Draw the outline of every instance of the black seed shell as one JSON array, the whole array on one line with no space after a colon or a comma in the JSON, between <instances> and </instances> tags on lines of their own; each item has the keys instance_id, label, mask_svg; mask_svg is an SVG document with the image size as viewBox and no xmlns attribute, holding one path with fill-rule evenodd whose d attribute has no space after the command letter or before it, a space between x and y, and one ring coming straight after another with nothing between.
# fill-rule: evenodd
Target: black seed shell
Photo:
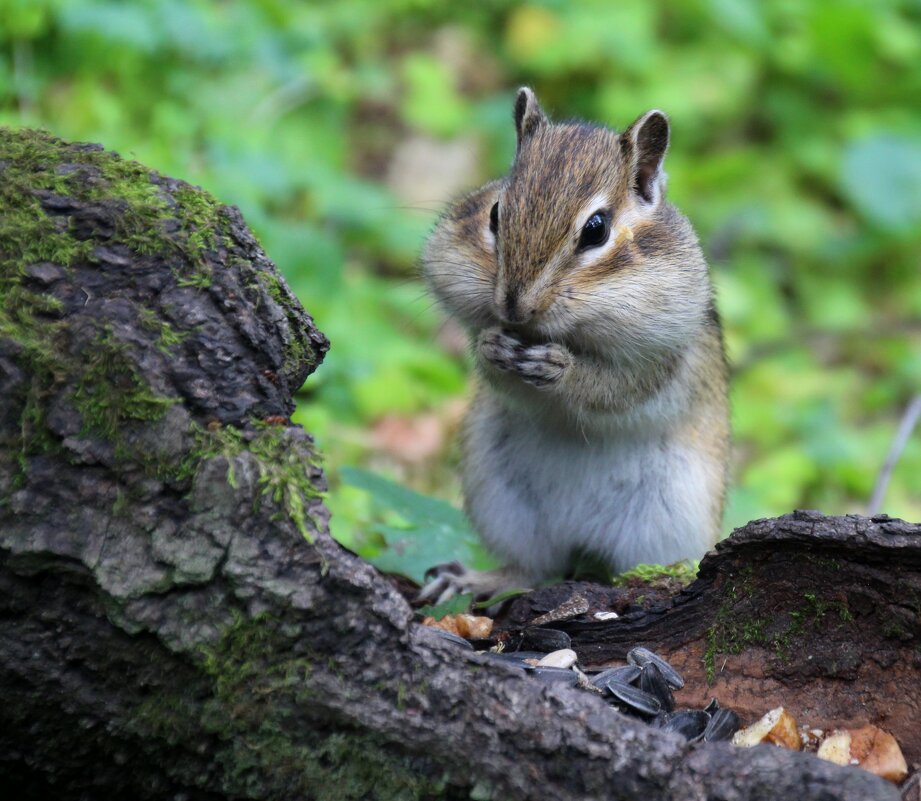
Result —
<instances>
[{"instance_id":1,"label":"black seed shell","mask_svg":"<svg viewBox=\"0 0 921 801\"><path fill-rule=\"evenodd\" d=\"M635 711L645 715L653 716L661 712L661 705L656 697L626 683L613 679L607 682L605 686L608 692L620 702Z\"/></svg>"},{"instance_id":2,"label":"black seed shell","mask_svg":"<svg viewBox=\"0 0 921 801\"><path fill-rule=\"evenodd\" d=\"M684 735L687 739L692 740L702 735L710 719L709 715L701 710L682 710L672 714L667 722L662 726L662 730L676 732Z\"/></svg>"},{"instance_id":3,"label":"black seed shell","mask_svg":"<svg viewBox=\"0 0 921 801\"><path fill-rule=\"evenodd\" d=\"M671 712L674 708L674 698L670 687L664 675L655 662L648 662L641 670L638 686L642 690L656 697L664 711Z\"/></svg>"},{"instance_id":4,"label":"black seed shell","mask_svg":"<svg viewBox=\"0 0 921 801\"><path fill-rule=\"evenodd\" d=\"M638 679L641 673L641 669L634 665L627 665L620 667L607 669L599 673L592 677L591 684L603 690L608 680L615 679L627 684L632 684Z\"/></svg>"},{"instance_id":5,"label":"black seed shell","mask_svg":"<svg viewBox=\"0 0 921 801\"><path fill-rule=\"evenodd\" d=\"M578 675L575 671L565 668L549 667L539 666L532 669L528 674L545 683L564 683L575 686L578 682Z\"/></svg>"},{"instance_id":6,"label":"black seed shell","mask_svg":"<svg viewBox=\"0 0 921 801\"><path fill-rule=\"evenodd\" d=\"M739 717L733 710L720 708L713 713L703 733L702 737L705 742L728 741L735 733L739 729L740 723Z\"/></svg>"},{"instance_id":7,"label":"black seed shell","mask_svg":"<svg viewBox=\"0 0 921 801\"><path fill-rule=\"evenodd\" d=\"M627 655L628 662L642 667L650 663L656 664L670 686L675 689L679 689L683 687L685 682L679 673L673 668L664 659L648 649L639 646L632 649Z\"/></svg>"},{"instance_id":8,"label":"black seed shell","mask_svg":"<svg viewBox=\"0 0 921 801\"><path fill-rule=\"evenodd\" d=\"M525 648L544 653L548 653L558 650L571 648L571 638L566 632L550 628L530 627L524 630L521 646Z\"/></svg>"},{"instance_id":9,"label":"black seed shell","mask_svg":"<svg viewBox=\"0 0 921 801\"><path fill-rule=\"evenodd\" d=\"M464 638L451 632L446 631L435 627L429 627L436 635L458 646L468 650L473 650L473 646Z\"/></svg>"}]
</instances>

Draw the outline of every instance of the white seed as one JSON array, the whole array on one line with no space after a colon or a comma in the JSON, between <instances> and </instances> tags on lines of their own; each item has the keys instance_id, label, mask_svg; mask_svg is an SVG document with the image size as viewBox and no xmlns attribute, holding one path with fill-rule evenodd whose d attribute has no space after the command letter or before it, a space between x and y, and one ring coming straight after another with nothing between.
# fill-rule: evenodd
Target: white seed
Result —
<instances>
[{"instance_id":1,"label":"white seed","mask_svg":"<svg viewBox=\"0 0 921 801\"><path fill-rule=\"evenodd\" d=\"M561 649L547 654L537 662L537 666L546 667L570 668L577 662L577 654L572 649Z\"/></svg>"}]
</instances>

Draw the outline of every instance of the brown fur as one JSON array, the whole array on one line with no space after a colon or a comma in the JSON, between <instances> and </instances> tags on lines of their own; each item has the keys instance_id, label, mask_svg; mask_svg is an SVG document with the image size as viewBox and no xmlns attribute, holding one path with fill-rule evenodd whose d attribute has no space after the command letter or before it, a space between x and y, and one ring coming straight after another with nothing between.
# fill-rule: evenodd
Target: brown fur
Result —
<instances>
[{"instance_id":1,"label":"brown fur","mask_svg":"<svg viewBox=\"0 0 921 801\"><path fill-rule=\"evenodd\" d=\"M622 133L584 123L549 123L531 90L522 89L515 106L518 152L509 174L460 199L439 221L422 254L426 277L436 296L469 330L481 381L465 427L463 472L468 511L484 537L526 575L542 576L557 544L579 545L583 533L610 550L611 567L623 569L627 560L696 556L716 540L724 501L729 441L726 361L706 263L690 223L664 199L665 179L661 167L670 136L666 117L659 111L648 112ZM561 475L557 500L524 489L546 481L539 462L569 459L573 476L582 469L575 446L585 447L585 465L610 452L601 469L619 487L629 486L637 459L653 470L631 494L609 498L599 507L595 489L569 486ZM574 505L550 540L535 540L506 521L510 509L539 508L545 518ZM598 211L610 226L605 242L580 244L585 221ZM667 496L682 509L668 528L652 508ZM603 536L595 509L610 508L612 530ZM674 542L674 525L690 526L684 548ZM638 504L650 509L649 516L617 518ZM490 232L490 210L498 203L497 235ZM695 475L681 475L692 464Z\"/></svg>"}]
</instances>

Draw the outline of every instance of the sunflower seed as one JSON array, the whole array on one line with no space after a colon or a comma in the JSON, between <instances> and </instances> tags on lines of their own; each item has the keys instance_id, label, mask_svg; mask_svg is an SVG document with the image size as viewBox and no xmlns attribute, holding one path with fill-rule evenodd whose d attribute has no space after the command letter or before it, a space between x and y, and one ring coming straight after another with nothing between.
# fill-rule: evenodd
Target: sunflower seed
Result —
<instances>
[{"instance_id":1,"label":"sunflower seed","mask_svg":"<svg viewBox=\"0 0 921 801\"><path fill-rule=\"evenodd\" d=\"M524 630L521 646L544 653L571 648L571 637L565 632L550 628L530 627Z\"/></svg>"},{"instance_id":2,"label":"sunflower seed","mask_svg":"<svg viewBox=\"0 0 921 801\"><path fill-rule=\"evenodd\" d=\"M675 689L681 689L684 685L684 680L677 671L668 664L664 659L648 649L641 647L634 647L627 655L628 662L642 667L650 663L654 663L662 673L669 686Z\"/></svg>"},{"instance_id":3,"label":"sunflower seed","mask_svg":"<svg viewBox=\"0 0 921 801\"><path fill-rule=\"evenodd\" d=\"M526 663L524 659L528 658L527 652L519 652L511 653L503 652L499 653L486 651L483 654L493 661L500 662L526 670L533 670L533 665Z\"/></svg>"},{"instance_id":4,"label":"sunflower seed","mask_svg":"<svg viewBox=\"0 0 921 801\"><path fill-rule=\"evenodd\" d=\"M652 719L648 724L656 728L663 728L670 719L672 714L665 712L661 712Z\"/></svg>"},{"instance_id":5,"label":"sunflower seed","mask_svg":"<svg viewBox=\"0 0 921 801\"><path fill-rule=\"evenodd\" d=\"M619 701L634 710L643 714L653 716L661 712L661 705L656 697L628 684L611 678L605 685L606 689Z\"/></svg>"},{"instance_id":6,"label":"sunflower seed","mask_svg":"<svg viewBox=\"0 0 921 801\"><path fill-rule=\"evenodd\" d=\"M579 679L578 675L574 670L555 667L536 666L530 671L530 675L545 683L565 683L573 686L577 684Z\"/></svg>"},{"instance_id":7,"label":"sunflower seed","mask_svg":"<svg viewBox=\"0 0 921 801\"><path fill-rule=\"evenodd\" d=\"M692 741L703 733L710 719L709 715L701 710L684 710L673 713L669 719L661 728L665 731L671 731L681 734Z\"/></svg>"},{"instance_id":8,"label":"sunflower seed","mask_svg":"<svg viewBox=\"0 0 921 801\"><path fill-rule=\"evenodd\" d=\"M725 741L730 740L735 733L739 728L740 723L739 716L732 710L719 708L713 713L702 734L702 739L706 742Z\"/></svg>"},{"instance_id":9,"label":"sunflower seed","mask_svg":"<svg viewBox=\"0 0 921 801\"><path fill-rule=\"evenodd\" d=\"M642 668L638 686L642 690L656 697L664 711L671 712L674 708L674 697L667 681L663 673L655 662L649 662Z\"/></svg>"},{"instance_id":10,"label":"sunflower seed","mask_svg":"<svg viewBox=\"0 0 921 801\"><path fill-rule=\"evenodd\" d=\"M456 634L434 627L425 627L438 636L454 644L467 650L473 650L473 646L464 638Z\"/></svg>"},{"instance_id":11,"label":"sunflower seed","mask_svg":"<svg viewBox=\"0 0 921 801\"><path fill-rule=\"evenodd\" d=\"M590 605L587 599L583 596L579 594L574 594L568 600L546 613L535 618L531 622L531 626L537 626L573 618L583 614L589 610Z\"/></svg>"},{"instance_id":12,"label":"sunflower seed","mask_svg":"<svg viewBox=\"0 0 921 801\"><path fill-rule=\"evenodd\" d=\"M633 664L620 667L607 669L599 673L592 677L591 682L594 686L600 689L604 689L605 685L608 680L615 679L626 684L632 684L640 675L642 670Z\"/></svg>"}]
</instances>

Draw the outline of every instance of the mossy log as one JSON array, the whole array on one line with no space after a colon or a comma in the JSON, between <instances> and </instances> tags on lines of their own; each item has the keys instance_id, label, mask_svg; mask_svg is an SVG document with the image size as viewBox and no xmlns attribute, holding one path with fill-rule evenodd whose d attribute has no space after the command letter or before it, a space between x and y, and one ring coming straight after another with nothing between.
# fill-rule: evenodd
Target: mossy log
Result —
<instances>
[{"instance_id":1,"label":"mossy log","mask_svg":"<svg viewBox=\"0 0 921 801\"><path fill-rule=\"evenodd\" d=\"M599 698L575 688L544 685L444 641L414 621L410 607L383 576L329 539L321 473L309 434L287 423L294 390L321 359L328 345L248 232L239 214L201 191L91 146L68 145L41 133L4 131L0 133L0 505L0 781L8 798L107 799L420 799L424 798L565 799L895 799L897 790L868 774L781 749L694 745L623 716ZM728 594L724 590L698 599L698 619L716 624Z\"/></svg>"},{"instance_id":2,"label":"mossy log","mask_svg":"<svg viewBox=\"0 0 921 801\"><path fill-rule=\"evenodd\" d=\"M820 728L858 728L869 723L895 734L910 764L921 764L921 566L921 527L882 515L872 518L858 516L828 517L812 511L798 511L788 516L750 522L703 559L696 581L671 597L630 610L612 623L600 623L591 618L595 609L621 608L624 590L606 589L600 596L573 582L537 591L517 600L506 617L521 622L545 613L578 593L595 601L584 615L553 625L568 632L582 663L596 665L621 664L630 648L639 643L664 656L686 678L686 686L675 694L678 705L699 709L713 696L751 722L772 707L784 706L803 724Z\"/></svg>"}]
</instances>

